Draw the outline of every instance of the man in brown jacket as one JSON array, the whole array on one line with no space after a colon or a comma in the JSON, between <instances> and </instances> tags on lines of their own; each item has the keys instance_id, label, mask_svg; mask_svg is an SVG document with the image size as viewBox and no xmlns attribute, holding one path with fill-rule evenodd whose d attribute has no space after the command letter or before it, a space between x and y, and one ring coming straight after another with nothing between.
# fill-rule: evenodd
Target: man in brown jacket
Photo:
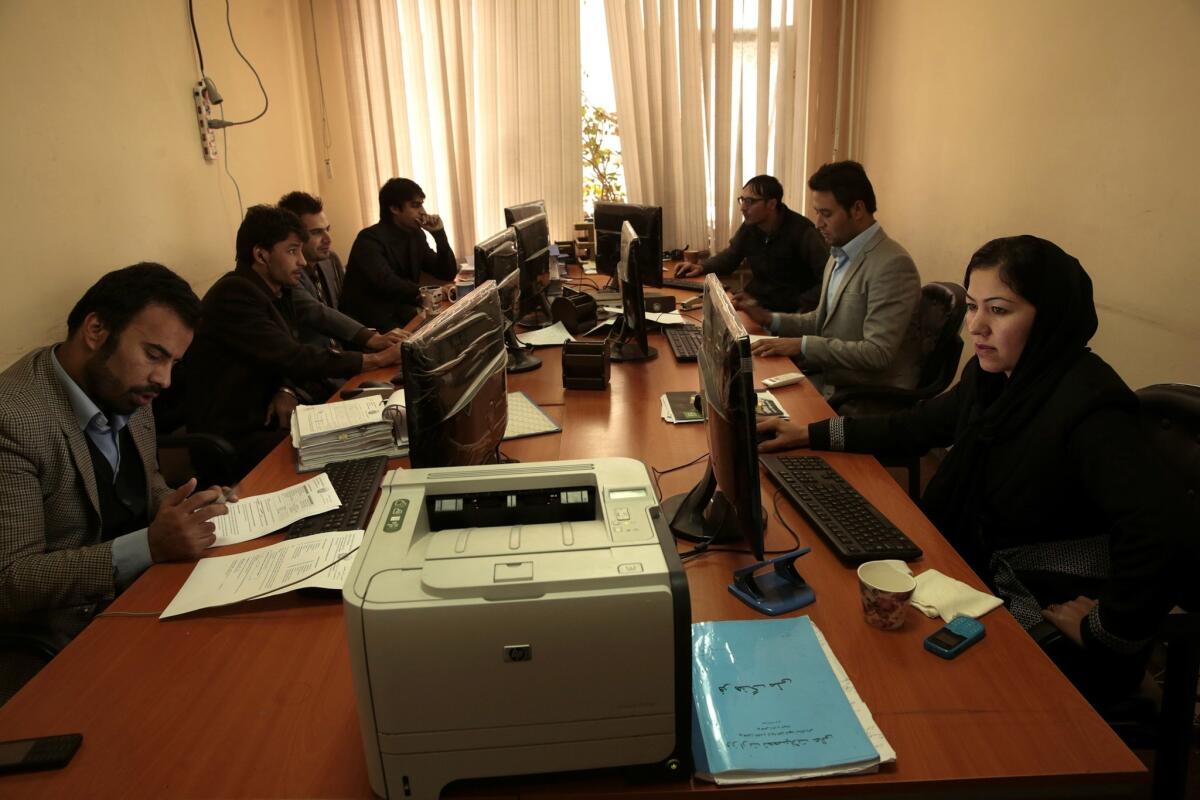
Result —
<instances>
[{"instance_id":1,"label":"man in brown jacket","mask_svg":"<svg viewBox=\"0 0 1200 800\"><path fill-rule=\"evenodd\" d=\"M68 316L68 337L63 343L34 350L0 374L0 627L5 635L0 651L0 704L40 668L47 655L60 649L153 562L196 559L215 540L212 518L225 512L218 487L196 493L194 478L172 492L159 475L151 401L170 384L172 368L190 345L200 303L186 282L162 265L143 263L106 274L84 295Z\"/></svg>"}]
</instances>

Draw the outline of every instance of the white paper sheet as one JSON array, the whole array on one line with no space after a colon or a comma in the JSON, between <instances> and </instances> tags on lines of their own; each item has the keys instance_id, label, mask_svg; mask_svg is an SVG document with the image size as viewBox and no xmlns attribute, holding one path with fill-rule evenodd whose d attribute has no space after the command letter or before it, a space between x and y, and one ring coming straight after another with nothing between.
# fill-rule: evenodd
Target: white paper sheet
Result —
<instances>
[{"instance_id":1,"label":"white paper sheet","mask_svg":"<svg viewBox=\"0 0 1200 800\"><path fill-rule=\"evenodd\" d=\"M362 544L363 530L328 532L281 542L267 547L239 554L200 559L188 579L159 618L163 619L203 609L279 594L301 588L341 589L354 558L348 554Z\"/></svg>"},{"instance_id":2,"label":"white paper sheet","mask_svg":"<svg viewBox=\"0 0 1200 800\"><path fill-rule=\"evenodd\" d=\"M550 346L561 345L568 341L575 341L574 337L568 332L562 322L558 322L549 327L522 332L517 334L518 340L525 344L533 346Z\"/></svg>"},{"instance_id":3,"label":"white paper sheet","mask_svg":"<svg viewBox=\"0 0 1200 800\"><path fill-rule=\"evenodd\" d=\"M751 344L761 340L774 339L779 338L776 336L770 335L748 334Z\"/></svg>"},{"instance_id":4,"label":"white paper sheet","mask_svg":"<svg viewBox=\"0 0 1200 800\"><path fill-rule=\"evenodd\" d=\"M678 311L660 312L645 311L645 316L646 320L664 325L677 325L686 323L684 317ZM601 306L600 308L604 309L618 316L623 315L623 311L621 306Z\"/></svg>"},{"instance_id":5,"label":"white paper sheet","mask_svg":"<svg viewBox=\"0 0 1200 800\"><path fill-rule=\"evenodd\" d=\"M302 483L274 492L242 499L228 506L228 513L213 519L216 529L216 539L211 548L250 540L278 531L298 520L340 507L341 503L326 473L322 473Z\"/></svg>"},{"instance_id":6,"label":"white paper sheet","mask_svg":"<svg viewBox=\"0 0 1200 800\"><path fill-rule=\"evenodd\" d=\"M334 403L297 406L293 416L296 432L293 436L294 441L299 435L301 442L310 435L344 430L379 423L386 402L382 397L375 395Z\"/></svg>"}]
</instances>

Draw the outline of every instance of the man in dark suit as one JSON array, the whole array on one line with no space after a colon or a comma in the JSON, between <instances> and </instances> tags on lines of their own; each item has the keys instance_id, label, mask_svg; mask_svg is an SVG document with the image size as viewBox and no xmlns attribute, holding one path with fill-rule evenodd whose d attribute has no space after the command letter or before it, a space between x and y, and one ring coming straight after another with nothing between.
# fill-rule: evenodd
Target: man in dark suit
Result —
<instances>
[{"instance_id":1,"label":"man in dark suit","mask_svg":"<svg viewBox=\"0 0 1200 800\"><path fill-rule=\"evenodd\" d=\"M186 385L200 388L188 391L185 398L187 426L190 432L216 434L228 440L237 452L237 475L250 471L287 433L296 402L323 402L328 395L324 381L397 364L400 358L398 345L376 353L342 352L302 342L292 291L300 280L306 263L302 251L307 234L298 217L288 210L260 204L249 209L236 236L236 268L219 279L206 293L195 343L184 364Z\"/></svg>"},{"instance_id":2,"label":"man in dark suit","mask_svg":"<svg viewBox=\"0 0 1200 800\"><path fill-rule=\"evenodd\" d=\"M300 191L293 191L280 198L279 206L296 214L309 236L301 248L306 264L299 281L291 290L301 341L314 346L375 351L385 350L406 338L408 334L398 329L382 332L366 326L337 309L345 273L339 256L332 248L331 228L325 215L321 199ZM328 395L338 389L344 381L339 378L328 379Z\"/></svg>"},{"instance_id":3,"label":"man in dark suit","mask_svg":"<svg viewBox=\"0 0 1200 800\"><path fill-rule=\"evenodd\" d=\"M350 252L341 304L343 312L381 331L402 326L415 316L420 307L419 289L422 271L443 282L453 279L457 270L456 261L441 219L437 214L427 214L424 208L425 193L414 181L402 178L393 178L385 183L379 194L380 222L364 229L358 235ZM430 248L426 236L427 231L432 236L436 246L436 252Z\"/></svg>"},{"instance_id":4,"label":"man in dark suit","mask_svg":"<svg viewBox=\"0 0 1200 800\"><path fill-rule=\"evenodd\" d=\"M0 702L4 701L41 667L45 653L58 651L153 562L195 559L215 540L212 518L226 512L219 487L197 492L195 478L172 492L158 471L155 430L150 402L171 383L171 370L190 345L200 309L198 299L186 282L162 265L143 263L106 274L88 291L69 314L67 341L32 351L0 374L0 624L7 640L0 652Z\"/></svg>"},{"instance_id":5,"label":"man in dark suit","mask_svg":"<svg viewBox=\"0 0 1200 800\"><path fill-rule=\"evenodd\" d=\"M738 201L744 220L727 248L701 263L680 265L676 271L677 277L690 277L710 273L729 275L746 260L753 276L743 291L762 307L771 311L800 312L811 310L817 305L822 273L829 252L828 248L810 220L783 204L783 186L771 175L759 175L749 180L742 189Z\"/></svg>"}]
</instances>

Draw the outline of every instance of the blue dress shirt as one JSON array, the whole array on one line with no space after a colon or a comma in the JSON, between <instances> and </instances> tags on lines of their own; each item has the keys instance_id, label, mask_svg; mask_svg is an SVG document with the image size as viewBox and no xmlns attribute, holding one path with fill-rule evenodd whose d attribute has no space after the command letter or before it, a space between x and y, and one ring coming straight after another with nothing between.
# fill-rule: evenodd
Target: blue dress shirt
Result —
<instances>
[{"instance_id":1,"label":"blue dress shirt","mask_svg":"<svg viewBox=\"0 0 1200 800\"><path fill-rule=\"evenodd\" d=\"M57 346L52 352L51 363L67 395L80 428L105 457L111 467L115 479L120 466L119 434L128 422L128 416L116 415L110 421L106 416L61 366L57 357ZM112 553L115 583L120 590L133 582L152 562L148 541L148 529L144 528L113 538L112 543Z\"/></svg>"}]
</instances>

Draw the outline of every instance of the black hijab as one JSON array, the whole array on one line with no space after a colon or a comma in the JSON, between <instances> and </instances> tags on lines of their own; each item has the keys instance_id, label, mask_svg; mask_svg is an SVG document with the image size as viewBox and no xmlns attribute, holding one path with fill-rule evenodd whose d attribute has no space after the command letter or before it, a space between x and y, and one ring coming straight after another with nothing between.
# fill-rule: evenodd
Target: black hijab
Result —
<instances>
[{"instance_id":1,"label":"black hijab","mask_svg":"<svg viewBox=\"0 0 1200 800\"><path fill-rule=\"evenodd\" d=\"M1087 344L1098 327L1090 279L1079 261L1048 240L1025 235L993 240L977 250L968 265L963 284L968 286L973 270L1000 267L1002 281L1035 307L1036 313L1026 344L1011 376L983 371L976 355L964 366L960 389L972 400L966 427L928 486L922 502L926 513L944 535L978 568L989 554L980 536L979 517L982 465L992 443L1005 441L1029 423L1056 389L1062 376L1087 350Z\"/></svg>"}]
</instances>

